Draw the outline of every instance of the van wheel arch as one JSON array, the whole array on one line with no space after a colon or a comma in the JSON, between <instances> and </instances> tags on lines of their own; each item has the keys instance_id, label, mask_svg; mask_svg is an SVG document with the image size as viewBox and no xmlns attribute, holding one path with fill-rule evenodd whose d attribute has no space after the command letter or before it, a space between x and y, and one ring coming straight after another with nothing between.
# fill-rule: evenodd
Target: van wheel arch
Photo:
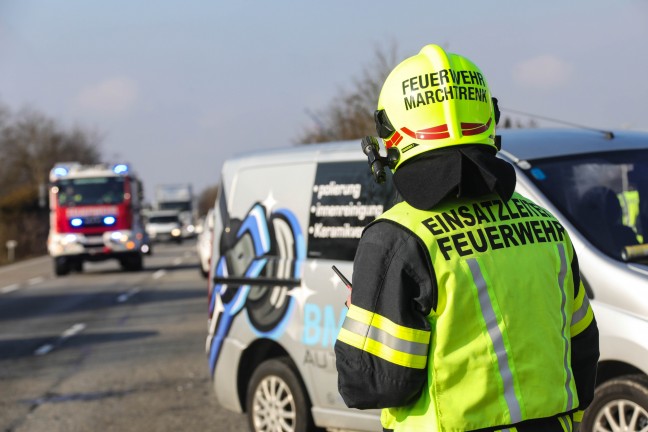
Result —
<instances>
[{"instance_id":1,"label":"van wheel arch","mask_svg":"<svg viewBox=\"0 0 648 432\"><path fill-rule=\"evenodd\" d=\"M243 353L239 365L238 370L237 385L240 404L244 413L246 410L247 390L250 379L257 367L263 362L270 359L281 357L289 357L287 351L279 344L274 341L267 339L259 339L252 343Z\"/></svg>"},{"instance_id":2,"label":"van wheel arch","mask_svg":"<svg viewBox=\"0 0 648 432\"><path fill-rule=\"evenodd\" d=\"M627 363L618 361L603 361L598 363L597 373L596 388L604 383L613 379L628 375L637 375L644 374L643 371Z\"/></svg>"}]
</instances>

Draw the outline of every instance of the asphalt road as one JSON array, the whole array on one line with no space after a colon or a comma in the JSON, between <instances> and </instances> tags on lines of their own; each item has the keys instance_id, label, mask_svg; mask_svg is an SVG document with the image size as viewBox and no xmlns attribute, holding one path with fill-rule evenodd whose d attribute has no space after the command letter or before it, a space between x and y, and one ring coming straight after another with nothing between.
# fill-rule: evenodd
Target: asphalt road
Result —
<instances>
[{"instance_id":1,"label":"asphalt road","mask_svg":"<svg viewBox=\"0 0 648 432\"><path fill-rule=\"evenodd\" d=\"M122 272L116 261L86 264L84 272L61 277L54 277L51 258L44 257L0 268L0 430L7 432L76 431L247 431L245 416L222 410L214 399L204 349L206 330L206 280L200 275L194 240L180 245L156 245L153 256L145 257L145 269L140 272Z\"/></svg>"}]
</instances>

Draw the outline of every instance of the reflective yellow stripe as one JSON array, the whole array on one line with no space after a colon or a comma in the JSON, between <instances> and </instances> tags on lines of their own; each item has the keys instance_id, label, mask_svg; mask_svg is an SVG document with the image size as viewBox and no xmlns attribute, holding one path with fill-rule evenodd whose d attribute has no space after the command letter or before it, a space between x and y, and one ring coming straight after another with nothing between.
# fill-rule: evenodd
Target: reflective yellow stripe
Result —
<instances>
[{"instance_id":1,"label":"reflective yellow stripe","mask_svg":"<svg viewBox=\"0 0 648 432\"><path fill-rule=\"evenodd\" d=\"M572 414L573 418L573 421L576 422L581 423L584 415L584 410L580 410L578 411L577 411Z\"/></svg>"},{"instance_id":2,"label":"reflective yellow stripe","mask_svg":"<svg viewBox=\"0 0 648 432\"><path fill-rule=\"evenodd\" d=\"M574 302L574 310L571 323L570 330L571 337L574 337L582 332L589 326L593 319L593 312L590 305L583 286L581 282L578 294Z\"/></svg>"},{"instance_id":3,"label":"reflective yellow stripe","mask_svg":"<svg viewBox=\"0 0 648 432\"><path fill-rule=\"evenodd\" d=\"M564 432L571 432L573 431L572 420L570 415L566 415L566 416L559 417L558 420Z\"/></svg>"},{"instance_id":4,"label":"reflective yellow stripe","mask_svg":"<svg viewBox=\"0 0 648 432\"><path fill-rule=\"evenodd\" d=\"M401 366L419 369L425 368L427 361L427 355L430 336L430 332L401 326L379 315L353 305L351 305L337 339L340 341L390 362Z\"/></svg>"},{"instance_id":5,"label":"reflective yellow stripe","mask_svg":"<svg viewBox=\"0 0 648 432\"><path fill-rule=\"evenodd\" d=\"M352 304L346 316L367 325L375 327L388 333L391 335L404 340L417 343L428 344L430 339L430 332L401 326L384 317L356 306Z\"/></svg>"},{"instance_id":6,"label":"reflective yellow stripe","mask_svg":"<svg viewBox=\"0 0 648 432\"><path fill-rule=\"evenodd\" d=\"M354 333L342 328L338 336L338 340L345 343L390 362L404 367L408 367L416 369L424 369L427 361L427 356L418 355L414 355L395 350L381 343Z\"/></svg>"}]
</instances>

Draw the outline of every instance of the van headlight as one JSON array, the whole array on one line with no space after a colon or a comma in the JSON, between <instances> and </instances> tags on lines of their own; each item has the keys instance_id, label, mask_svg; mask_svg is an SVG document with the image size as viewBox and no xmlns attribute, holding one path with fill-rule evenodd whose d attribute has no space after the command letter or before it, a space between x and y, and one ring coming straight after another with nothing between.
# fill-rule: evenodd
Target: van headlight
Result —
<instances>
[{"instance_id":1,"label":"van headlight","mask_svg":"<svg viewBox=\"0 0 648 432\"><path fill-rule=\"evenodd\" d=\"M112 231L104 233L103 238L104 244L116 250L125 249L133 249L135 246L135 238L131 231Z\"/></svg>"},{"instance_id":2,"label":"van headlight","mask_svg":"<svg viewBox=\"0 0 648 432\"><path fill-rule=\"evenodd\" d=\"M172 228L171 235L174 237L179 237L181 234L181 230L178 228L174 228L173 230Z\"/></svg>"}]
</instances>

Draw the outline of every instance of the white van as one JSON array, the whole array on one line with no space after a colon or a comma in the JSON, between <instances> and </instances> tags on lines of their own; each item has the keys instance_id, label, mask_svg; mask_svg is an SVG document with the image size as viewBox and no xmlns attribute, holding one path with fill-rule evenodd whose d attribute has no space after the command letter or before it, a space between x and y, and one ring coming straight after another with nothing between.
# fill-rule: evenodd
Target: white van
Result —
<instances>
[{"instance_id":1,"label":"white van","mask_svg":"<svg viewBox=\"0 0 648 432\"><path fill-rule=\"evenodd\" d=\"M252 430L304 431L319 428L370 431L380 430L379 412L347 409L338 393L333 346L346 312L347 288L330 267L334 265L351 280L355 250L362 228L398 200L390 180L381 185L375 184L359 141L302 146L260 153L227 161L223 166L220 193L216 201L209 289L209 325L206 347L216 398L225 409L247 413ZM578 255L583 280L590 295L600 329L601 351L596 398L586 415L584 430L645 430L648 425L648 248L641 245L648 240L648 135L628 132L611 134L596 131L531 129L502 132L503 157L515 166L518 178L517 190L553 212L570 233Z\"/></svg>"}]
</instances>

